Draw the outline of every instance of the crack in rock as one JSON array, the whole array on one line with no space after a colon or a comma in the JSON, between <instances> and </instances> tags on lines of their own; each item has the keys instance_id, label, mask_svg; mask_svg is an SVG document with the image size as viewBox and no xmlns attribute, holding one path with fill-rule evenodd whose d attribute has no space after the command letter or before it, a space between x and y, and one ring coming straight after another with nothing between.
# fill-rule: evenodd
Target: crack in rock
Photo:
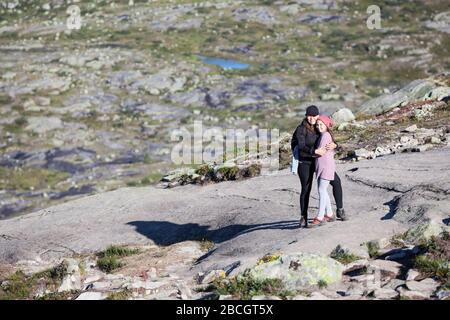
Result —
<instances>
[{"instance_id":1,"label":"crack in rock","mask_svg":"<svg viewBox=\"0 0 450 320\"><path fill-rule=\"evenodd\" d=\"M357 183L365 185L372 188L376 188L383 189L389 191L395 192L404 193L411 191L413 188L406 189L404 188L399 189L395 184L390 184L386 183L380 184L379 183L368 180L357 178L352 176L348 174L344 175L351 181Z\"/></svg>"},{"instance_id":2,"label":"crack in rock","mask_svg":"<svg viewBox=\"0 0 450 320\"><path fill-rule=\"evenodd\" d=\"M260 202L271 202L278 205L286 206L291 207L295 207L294 205L281 202L277 202L274 200L265 198L261 199L244 196L240 195L232 194L231 195L219 196L211 197L214 198L237 198L235 197L240 198L247 200L250 200Z\"/></svg>"},{"instance_id":3,"label":"crack in rock","mask_svg":"<svg viewBox=\"0 0 450 320\"><path fill-rule=\"evenodd\" d=\"M55 248L51 248L47 249L40 253L39 252L39 256L42 256L47 254L51 252L64 253L68 251L69 251L73 254L78 254L78 252L66 246L55 243L49 243L49 245L52 245L56 247L59 247L66 250L59 250Z\"/></svg>"},{"instance_id":4,"label":"crack in rock","mask_svg":"<svg viewBox=\"0 0 450 320\"><path fill-rule=\"evenodd\" d=\"M274 189L271 191L284 192L288 192L298 194L299 194L301 193L293 189L289 188L282 188L280 189Z\"/></svg>"},{"instance_id":5,"label":"crack in rock","mask_svg":"<svg viewBox=\"0 0 450 320\"><path fill-rule=\"evenodd\" d=\"M355 169L379 169L383 171L387 170L398 171L417 172L424 172L433 171L429 169L425 169L407 168L397 168L381 166L382 167L374 166L370 166L364 167L362 166Z\"/></svg>"}]
</instances>

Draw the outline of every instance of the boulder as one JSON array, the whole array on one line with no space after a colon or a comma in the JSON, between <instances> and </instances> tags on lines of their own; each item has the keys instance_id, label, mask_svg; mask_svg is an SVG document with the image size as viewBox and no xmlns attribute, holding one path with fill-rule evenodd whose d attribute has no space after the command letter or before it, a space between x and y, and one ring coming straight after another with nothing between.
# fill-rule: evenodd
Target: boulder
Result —
<instances>
[{"instance_id":1,"label":"boulder","mask_svg":"<svg viewBox=\"0 0 450 320\"><path fill-rule=\"evenodd\" d=\"M37 105L42 106L49 106L51 103L51 99L46 97L35 97L34 100Z\"/></svg>"},{"instance_id":2,"label":"boulder","mask_svg":"<svg viewBox=\"0 0 450 320\"><path fill-rule=\"evenodd\" d=\"M420 79L412 82L403 88L397 91L392 94L385 94L376 98L370 100L364 103L361 107L359 111L360 113L370 115L377 115L391 110L406 103L414 101L420 100L437 86L432 81Z\"/></svg>"},{"instance_id":3,"label":"boulder","mask_svg":"<svg viewBox=\"0 0 450 320\"><path fill-rule=\"evenodd\" d=\"M340 293L341 294L345 296L350 296L359 297L364 295L366 291L364 287L361 283L352 283L345 291Z\"/></svg>"},{"instance_id":4,"label":"boulder","mask_svg":"<svg viewBox=\"0 0 450 320\"><path fill-rule=\"evenodd\" d=\"M183 282L181 282L177 284L178 290L179 295L182 300L187 300L192 299L192 295L193 296L191 289Z\"/></svg>"},{"instance_id":5,"label":"boulder","mask_svg":"<svg viewBox=\"0 0 450 320\"><path fill-rule=\"evenodd\" d=\"M213 270L203 276L199 279L201 284L203 284L212 283L213 281L225 278L226 275L224 270Z\"/></svg>"},{"instance_id":6,"label":"boulder","mask_svg":"<svg viewBox=\"0 0 450 320\"><path fill-rule=\"evenodd\" d=\"M35 132L39 134L45 133L52 130L59 129L63 128L63 123L60 118L54 117L31 117L27 119L28 123L28 126L24 129Z\"/></svg>"},{"instance_id":7,"label":"boulder","mask_svg":"<svg viewBox=\"0 0 450 320\"><path fill-rule=\"evenodd\" d=\"M450 290L440 289L442 290L437 291L436 293L436 297L440 300L449 300L450 298Z\"/></svg>"},{"instance_id":8,"label":"boulder","mask_svg":"<svg viewBox=\"0 0 450 320\"><path fill-rule=\"evenodd\" d=\"M232 11L234 20L239 21L253 21L258 22L265 25L272 25L278 23L275 16L272 11L269 7L238 7Z\"/></svg>"},{"instance_id":9,"label":"boulder","mask_svg":"<svg viewBox=\"0 0 450 320\"><path fill-rule=\"evenodd\" d=\"M433 20L425 22L426 27L438 30L439 31L444 32L448 34L450 34L450 11L445 11L447 12L442 12L434 16Z\"/></svg>"},{"instance_id":10,"label":"boulder","mask_svg":"<svg viewBox=\"0 0 450 320\"><path fill-rule=\"evenodd\" d=\"M413 124L415 125L412 125L408 127L403 130L405 132L413 133L413 132L417 131L418 128L417 125Z\"/></svg>"},{"instance_id":11,"label":"boulder","mask_svg":"<svg viewBox=\"0 0 450 320\"><path fill-rule=\"evenodd\" d=\"M161 179L163 180L161 181L170 182L176 181L185 177L189 177L191 178L195 176L196 175L195 170L196 169L185 167L171 171Z\"/></svg>"},{"instance_id":12,"label":"boulder","mask_svg":"<svg viewBox=\"0 0 450 320\"><path fill-rule=\"evenodd\" d=\"M362 259L355 261L345 265L345 270L344 268L343 274L345 274L353 272L360 270L362 270L368 266L369 262L369 261L365 259Z\"/></svg>"},{"instance_id":13,"label":"boulder","mask_svg":"<svg viewBox=\"0 0 450 320\"><path fill-rule=\"evenodd\" d=\"M84 56L80 55L65 55L67 56L63 56L60 60L61 63L66 64L73 67L83 67L86 63L87 62L93 60L95 57Z\"/></svg>"},{"instance_id":14,"label":"boulder","mask_svg":"<svg viewBox=\"0 0 450 320\"><path fill-rule=\"evenodd\" d=\"M334 100L340 100L342 98L339 94L331 93L324 93L319 96L320 99L325 101Z\"/></svg>"},{"instance_id":15,"label":"boulder","mask_svg":"<svg viewBox=\"0 0 450 320\"><path fill-rule=\"evenodd\" d=\"M393 148L389 147L382 147L380 146L375 149L374 154L376 157L391 154L393 152Z\"/></svg>"},{"instance_id":16,"label":"boulder","mask_svg":"<svg viewBox=\"0 0 450 320\"><path fill-rule=\"evenodd\" d=\"M12 72L7 72L2 75L2 79L6 80L10 80L14 79L17 75L16 73ZM1 35L1 31L0 32ZM0 29L1 30L1 27Z\"/></svg>"},{"instance_id":17,"label":"boulder","mask_svg":"<svg viewBox=\"0 0 450 320\"><path fill-rule=\"evenodd\" d=\"M357 294L361 289L363 292L363 294L368 294L366 293L380 288L382 286L380 274L370 273L367 274L365 274L357 276L351 277L350 280L352 283L356 283L359 288L358 290L357 288ZM370 272L374 271L368 269L369 273Z\"/></svg>"},{"instance_id":18,"label":"boulder","mask_svg":"<svg viewBox=\"0 0 450 320\"><path fill-rule=\"evenodd\" d=\"M314 292L306 299L309 300L331 300L330 298L326 296L319 292Z\"/></svg>"},{"instance_id":19,"label":"boulder","mask_svg":"<svg viewBox=\"0 0 450 320\"><path fill-rule=\"evenodd\" d=\"M163 74L155 74L145 79L139 80L133 83L131 86L132 89L142 89L148 92L153 95L158 95L163 91L167 90L171 92L176 92L183 88L184 84L186 80L185 78L180 78L172 79L169 75Z\"/></svg>"},{"instance_id":20,"label":"boulder","mask_svg":"<svg viewBox=\"0 0 450 320\"><path fill-rule=\"evenodd\" d=\"M355 157L359 159L369 159L374 157L374 152L368 150L364 148L361 148L354 151L354 153Z\"/></svg>"},{"instance_id":21,"label":"boulder","mask_svg":"<svg viewBox=\"0 0 450 320\"><path fill-rule=\"evenodd\" d=\"M433 89L425 95L422 99L425 100L434 100L441 101L449 97L450 97L450 87L445 87L441 86Z\"/></svg>"},{"instance_id":22,"label":"boulder","mask_svg":"<svg viewBox=\"0 0 450 320\"><path fill-rule=\"evenodd\" d=\"M195 90L187 92L178 92L171 94L169 98L171 102L185 106L193 106L200 107L205 105L205 98L206 94L198 89L195 89Z\"/></svg>"},{"instance_id":23,"label":"boulder","mask_svg":"<svg viewBox=\"0 0 450 320\"><path fill-rule=\"evenodd\" d=\"M350 109L346 108L343 108L333 113L331 117L334 123L338 125L343 123L350 122L356 119L355 118L355 117Z\"/></svg>"},{"instance_id":24,"label":"boulder","mask_svg":"<svg viewBox=\"0 0 450 320\"><path fill-rule=\"evenodd\" d=\"M241 97L237 97L232 99L230 103L231 107L236 108L249 105L254 105L259 103L260 101L250 96L243 96Z\"/></svg>"},{"instance_id":25,"label":"boulder","mask_svg":"<svg viewBox=\"0 0 450 320\"><path fill-rule=\"evenodd\" d=\"M390 244L390 239L386 238L380 238L382 239L378 239L372 240L367 242L367 245L370 246L380 249L383 249L389 246Z\"/></svg>"},{"instance_id":26,"label":"boulder","mask_svg":"<svg viewBox=\"0 0 450 320\"><path fill-rule=\"evenodd\" d=\"M106 281L97 281L87 285L85 288L85 290L89 290L106 291L114 288L114 286L112 282ZM115 289L118 289L120 287L115 287Z\"/></svg>"},{"instance_id":27,"label":"boulder","mask_svg":"<svg viewBox=\"0 0 450 320\"><path fill-rule=\"evenodd\" d=\"M436 137L431 137L429 140L430 143L433 144L440 144L441 142L440 138Z\"/></svg>"},{"instance_id":28,"label":"boulder","mask_svg":"<svg viewBox=\"0 0 450 320\"><path fill-rule=\"evenodd\" d=\"M399 279L393 279L383 285L383 288L387 289L391 289L396 290L400 287L404 286L406 282L406 281Z\"/></svg>"},{"instance_id":29,"label":"boulder","mask_svg":"<svg viewBox=\"0 0 450 320\"><path fill-rule=\"evenodd\" d=\"M125 286L129 289L137 289L154 290L159 288L167 284L168 283L161 281L145 280L135 280ZM98 291L101 288L97 288ZM106 285L106 284L107 283L103 284ZM112 285L111 283L110 286Z\"/></svg>"},{"instance_id":30,"label":"boulder","mask_svg":"<svg viewBox=\"0 0 450 320\"><path fill-rule=\"evenodd\" d=\"M400 143L404 144L408 144L410 141L415 140L410 136L401 136L399 140L400 142Z\"/></svg>"},{"instance_id":31,"label":"boulder","mask_svg":"<svg viewBox=\"0 0 450 320\"><path fill-rule=\"evenodd\" d=\"M79 273L77 271L77 273L69 275L65 277L64 278L59 288L58 287L58 292L62 292L76 290L81 290L82 285L81 284L81 277Z\"/></svg>"},{"instance_id":32,"label":"boulder","mask_svg":"<svg viewBox=\"0 0 450 320\"><path fill-rule=\"evenodd\" d=\"M71 258L67 258L63 260L66 265L67 266L66 271L68 274L74 274L79 272L79 262L75 259Z\"/></svg>"},{"instance_id":33,"label":"boulder","mask_svg":"<svg viewBox=\"0 0 450 320\"><path fill-rule=\"evenodd\" d=\"M413 269L410 269L407 273L406 279L407 281L411 281L415 280L419 275L420 277L420 273L417 271Z\"/></svg>"},{"instance_id":34,"label":"boulder","mask_svg":"<svg viewBox=\"0 0 450 320\"><path fill-rule=\"evenodd\" d=\"M426 293L430 295L440 286L439 282L436 281L430 278L428 278L421 281L417 281L411 280L413 281L407 281L406 284L407 288L412 291L418 291Z\"/></svg>"},{"instance_id":35,"label":"boulder","mask_svg":"<svg viewBox=\"0 0 450 320\"><path fill-rule=\"evenodd\" d=\"M428 295L425 293L420 292L416 291L411 291L401 287L398 290L400 297L401 300L422 300L429 299L429 295Z\"/></svg>"},{"instance_id":36,"label":"boulder","mask_svg":"<svg viewBox=\"0 0 450 320\"><path fill-rule=\"evenodd\" d=\"M84 281L84 284L89 284L99 281L102 277L102 275L100 274L89 275Z\"/></svg>"},{"instance_id":37,"label":"boulder","mask_svg":"<svg viewBox=\"0 0 450 320\"><path fill-rule=\"evenodd\" d=\"M253 300L283 300L280 297L274 296L258 295L256 296L254 296L250 299Z\"/></svg>"},{"instance_id":38,"label":"boulder","mask_svg":"<svg viewBox=\"0 0 450 320\"><path fill-rule=\"evenodd\" d=\"M430 220L421 224L408 230L405 234L405 240L411 243L415 243L421 240L430 240L434 236L438 236L445 231L448 230L448 227L434 220Z\"/></svg>"},{"instance_id":39,"label":"boulder","mask_svg":"<svg viewBox=\"0 0 450 320\"><path fill-rule=\"evenodd\" d=\"M414 109L413 115L415 119L420 120L424 118L429 118L433 116L432 110L433 110L437 107L433 104L426 104L417 109Z\"/></svg>"},{"instance_id":40,"label":"boulder","mask_svg":"<svg viewBox=\"0 0 450 320\"><path fill-rule=\"evenodd\" d=\"M300 9L299 5L297 4L289 4L291 5L286 5L280 6L280 12L284 12L288 14L289 15L297 15Z\"/></svg>"},{"instance_id":41,"label":"boulder","mask_svg":"<svg viewBox=\"0 0 450 320\"><path fill-rule=\"evenodd\" d=\"M308 287L316 285L320 282L324 282L328 284L336 283L341 281L343 268L342 264L333 259L323 255L312 254L308 253L302 253L293 255L283 255L272 261L260 264L249 270L249 275L258 280L273 279L280 279L288 289L296 289Z\"/></svg>"},{"instance_id":42,"label":"boulder","mask_svg":"<svg viewBox=\"0 0 450 320\"><path fill-rule=\"evenodd\" d=\"M142 78L143 74L139 71L129 70L125 70L127 71L121 71L113 72L107 82L109 84L116 87L124 87L129 85L135 81Z\"/></svg>"},{"instance_id":43,"label":"boulder","mask_svg":"<svg viewBox=\"0 0 450 320\"><path fill-rule=\"evenodd\" d=\"M74 300L102 300L105 298L105 294L100 292L85 292L81 294Z\"/></svg>"},{"instance_id":44,"label":"boulder","mask_svg":"<svg viewBox=\"0 0 450 320\"><path fill-rule=\"evenodd\" d=\"M319 13L315 14L309 13L308 13L301 15L297 22L304 23L313 23L311 24L320 23L337 22L342 20L343 18L344 17L332 14L321 14Z\"/></svg>"},{"instance_id":45,"label":"boulder","mask_svg":"<svg viewBox=\"0 0 450 320\"><path fill-rule=\"evenodd\" d=\"M397 277L400 273L400 270L402 265L394 261L382 260L378 259L369 262L368 271L368 272L375 271L380 271L381 275L381 277L393 278Z\"/></svg>"},{"instance_id":46,"label":"boulder","mask_svg":"<svg viewBox=\"0 0 450 320\"><path fill-rule=\"evenodd\" d=\"M31 94L35 92L42 92L44 91L56 95L69 89L71 84L71 81L67 79L50 76L43 75L40 79L29 81L17 87L12 88L8 95L12 96L24 94Z\"/></svg>"},{"instance_id":47,"label":"boulder","mask_svg":"<svg viewBox=\"0 0 450 320\"><path fill-rule=\"evenodd\" d=\"M396 291L396 290L388 288L380 288L373 291L372 296L377 299L387 300L390 299L395 299L399 296L399 292Z\"/></svg>"}]
</instances>

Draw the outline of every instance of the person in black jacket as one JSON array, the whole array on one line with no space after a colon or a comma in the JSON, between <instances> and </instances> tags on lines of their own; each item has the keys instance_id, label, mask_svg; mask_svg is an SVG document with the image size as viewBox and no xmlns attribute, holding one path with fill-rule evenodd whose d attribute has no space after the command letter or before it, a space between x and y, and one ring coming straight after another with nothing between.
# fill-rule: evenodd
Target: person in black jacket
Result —
<instances>
[{"instance_id":1,"label":"person in black jacket","mask_svg":"<svg viewBox=\"0 0 450 320\"><path fill-rule=\"evenodd\" d=\"M334 149L338 146L334 143L329 144L324 148L316 148L320 136L315 127L316 122L319 115L319 111L317 107L313 105L306 108L306 117L294 132L291 142L291 149L293 153L295 146L298 146L299 154L298 174L301 182L300 207L301 213L300 226L308 227L308 213L309 199L311 191L315 169L315 159L324 154L328 150ZM336 216L343 221L347 219L343 208L342 189L341 182L337 173L335 173L334 180L330 182L333 189L333 194L337 208Z\"/></svg>"}]
</instances>

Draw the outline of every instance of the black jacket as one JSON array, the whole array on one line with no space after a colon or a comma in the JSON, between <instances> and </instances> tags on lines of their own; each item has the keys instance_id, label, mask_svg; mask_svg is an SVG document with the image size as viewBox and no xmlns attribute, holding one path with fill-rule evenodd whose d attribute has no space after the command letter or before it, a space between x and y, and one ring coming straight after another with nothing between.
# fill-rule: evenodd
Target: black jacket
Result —
<instances>
[{"instance_id":1,"label":"black jacket","mask_svg":"<svg viewBox=\"0 0 450 320\"><path fill-rule=\"evenodd\" d=\"M317 131L312 131L306 128L305 124L306 118L296 129L293 134L291 141L291 149L293 153L295 146L298 146L299 152L299 161L308 161L312 162L318 156L315 154L316 144L320 137Z\"/></svg>"}]
</instances>

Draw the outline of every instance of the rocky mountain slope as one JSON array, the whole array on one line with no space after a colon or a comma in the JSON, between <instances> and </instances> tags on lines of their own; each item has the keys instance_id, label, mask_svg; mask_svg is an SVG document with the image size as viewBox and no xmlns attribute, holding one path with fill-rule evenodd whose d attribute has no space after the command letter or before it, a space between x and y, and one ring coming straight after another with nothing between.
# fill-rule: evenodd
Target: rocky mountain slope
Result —
<instances>
[{"instance_id":1,"label":"rocky mountain slope","mask_svg":"<svg viewBox=\"0 0 450 320\"><path fill-rule=\"evenodd\" d=\"M179 1L74 1L81 11L81 30L67 30L68 6L65 1L9 1L0 3L0 169L0 299L262 299L445 299L450 296L449 247L450 134L449 13L446 1L380 1L383 28L371 31L366 25L368 1ZM291 133L312 102L334 118L338 164L349 221L337 221L315 229L298 229L300 181L289 170ZM202 120L205 127L280 128L280 171L261 171L263 161L255 156L244 165L208 163L204 165L176 168L170 161L171 131L182 126L191 129L194 120ZM317 208L317 186L313 186L311 217ZM214 60L240 67L233 69L207 64Z\"/></svg>"},{"instance_id":2,"label":"rocky mountain slope","mask_svg":"<svg viewBox=\"0 0 450 320\"><path fill-rule=\"evenodd\" d=\"M299 121L307 105L314 101L327 115L346 106L356 114L361 104L384 93L392 93L416 79L422 79L449 70L449 17L447 1L378 1L382 13L381 30L370 30L366 26L368 1L256 1L118 1L104 0L72 2L80 8L80 29L68 29L71 19L68 2L59 0L7 0L0 4L0 187L0 218L7 218L85 195L126 186L147 185L156 182L173 167L168 160L171 147L170 131L183 125L189 128L194 120L202 120L205 126L277 128L290 132ZM231 59L250 65L248 69L228 69L204 63L198 56ZM403 102L404 94L396 94L394 100Z\"/></svg>"}]
</instances>

